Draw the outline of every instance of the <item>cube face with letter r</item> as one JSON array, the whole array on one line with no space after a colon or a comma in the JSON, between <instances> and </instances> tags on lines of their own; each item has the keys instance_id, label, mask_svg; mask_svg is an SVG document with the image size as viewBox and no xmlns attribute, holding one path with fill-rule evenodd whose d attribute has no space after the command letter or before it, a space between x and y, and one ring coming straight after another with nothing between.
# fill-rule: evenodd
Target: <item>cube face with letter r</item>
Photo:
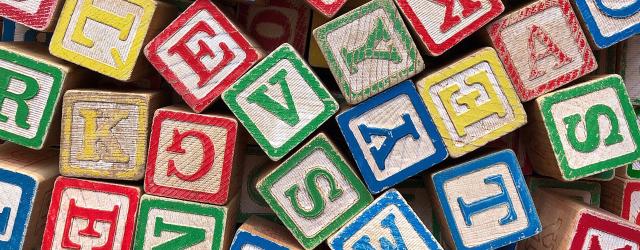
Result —
<instances>
[{"instance_id":1,"label":"cube face with letter r","mask_svg":"<svg viewBox=\"0 0 640 250\"><path fill-rule=\"evenodd\" d=\"M626 1L616 0L575 0L574 4L584 23L589 32L592 40L598 48L606 48L640 33L640 2L631 0Z\"/></svg>"}]
</instances>

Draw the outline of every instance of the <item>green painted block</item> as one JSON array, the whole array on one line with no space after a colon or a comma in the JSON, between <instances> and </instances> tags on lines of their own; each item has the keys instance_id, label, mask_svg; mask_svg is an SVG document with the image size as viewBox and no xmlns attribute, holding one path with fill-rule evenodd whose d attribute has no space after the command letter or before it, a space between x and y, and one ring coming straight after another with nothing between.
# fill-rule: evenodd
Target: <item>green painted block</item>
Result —
<instances>
[{"instance_id":1,"label":"green painted block","mask_svg":"<svg viewBox=\"0 0 640 250\"><path fill-rule=\"evenodd\" d=\"M631 179L640 179L640 161L634 161L634 162L624 167L619 168L615 171L620 176L624 178ZM640 124L640 107L635 107L634 110L636 115L636 119Z\"/></svg>"},{"instance_id":2,"label":"green painted block","mask_svg":"<svg viewBox=\"0 0 640 250\"><path fill-rule=\"evenodd\" d=\"M347 102L353 104L358 103L386 89L415 75L424 69L424 63L394 3L390 0L373 0L317 28L312 32Z\"/></svg>"},{"instance_id":3,"label":"green painted block","mask_svg":"<svg viewBox=\"0 0 640 250\"><path fill-rule=\"evenodd\" d=\"M290 44L283 44L250 70L228 89L223 94L222 98L259 145L272 160L278 160L288 153L319 127L323 123L336 113L339 107L337 103L303 59Z\"/></svg>"},{"instance_id":4,"label":"green painted block","mask_svg":"<svg viewBox=\"0 0 640 250\"><path fill-rule=\"evenodd\" d=\"M363 183L329 139L321 132L283 163L257 182L258 190L265 200L284 224L293 234L296 239L307 249L314 248L330 236L374 200Z\"/></svg>"},{"instance_id":5,"label":"green painted block","mask_svg":"<svg viewBox=\"0 0 640 250\"><path fill-rule=\"evenodd\" d=\"M596 182L582 181L564 182L553 179L532 177L527 181L531 194L540 188L549 189L557 193L569 196L594 207L600 207L601 193L601 185Z\"/></svg>"}]
</instances>

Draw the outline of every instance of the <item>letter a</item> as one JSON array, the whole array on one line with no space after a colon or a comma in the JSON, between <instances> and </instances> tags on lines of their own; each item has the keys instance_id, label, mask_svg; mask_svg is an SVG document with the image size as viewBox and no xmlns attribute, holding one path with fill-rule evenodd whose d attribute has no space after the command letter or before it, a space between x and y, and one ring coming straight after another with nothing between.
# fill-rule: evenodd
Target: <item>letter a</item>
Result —
<instances>
[{"instance_id":1,"label":"letter a","mask_svg":"<svg viewBox=\"0 0 640 250\"><path fill-rule=\"evenodd\" d=\"M456 1L460 1L462 8L462 16L466 18L481 9L482 3L471 0L436 0L436 2L442 5L446 8L443 22L440 27L441 32L447 32L456 25L460 23L461 19L459 15L453 15L454 7Z\"/></svg>"},{"instance_id":2,"label":"letter a","mask_svg":"<svg viewBox=\"0 0 640 250\"><path fill-rule=\"evenodd\" d=\"M543 59L553 55L556 59L556 62L552 69L558 69L572 62L572 58L566 55L560 48L551 38L545 30L535 25L530 27L530 35L528 39L528 47L530 54L530 58L529 62L530 68L529 81L533 80L546 74L546 72L538 68L538 62ZM539 52L536 47L536 42L542 43L545 47L544 51L540 53Z\"/></svg>"},{"instance_id":3,"label":"letter a","mask_svg":"<svg viewBox=\"0 0 640 250\"><path fill-rule=\"evenodd\" d=\"M168 160L167 176L175 175L179 178L186 181L194 181L199 179L209 172L212 167L215 155L213 142L211 140L207 135L199 131L191 130L181 133L176 129L174 129L172 143L165 151L178 154L183 154L187 152L182 146L182 141L187 137L193 137L200 141L202 148L202 160L198 169L198 170L191 174L182 174L175 166L175 161L172 159ZM194 162L188 162L189 166ZM188 149L192 149L194 147L188 147Z\"/></svg>"},{"instance_id":4,"label":"letter a","mask_svg":"<svg viewBox=\"0 0 640 250\"><path fill-rule=\"evenodd\" d=\"M415 140L419 139L420 137L413 123L409 114L402 114L403 123L397 127L392 129L376 128L369 127L364 124L360 124L358 128L363 136L366 143L370 145L373 136L383 136L385 138L382 144L379 148L371 147L370 151L374 159L379 170L385 170L385 161L395 146L397 141L407 136L411 136Z\"/></svg>"},{"instance_id":5,"label":"letter a","mask_svg":"<svg viewBox=\"0 0 640 250\"><path fill-rule=\"evenodd\" d=\"M78 155L78 160L87 161L98 161L103 160L115 163L127 163L129 160L129 156L124 153L121 148L116 137L112 134L111 129L115 127L120 121L128 117L128 111L122 110L114 110L111 112L102 112L101 110L84 108L79 110L80 116L85 120L84 133L83 132L84 138L81 150ZM101 154L97 153L98 142L101 142L105 149L105 153ZM108 119L98 126L98 118Z\"/></svg>"},{"instance_id":6,"label":"letter a","mask_svg":"<svg viewBox=\"0 0 640 250\"><path fill-rule=\"evenodd\" d=\"M391 36L385 26L383 21L380 17L376 23L376 25L373 30L368 36L365 43L360 47L357 48L352 51L348 51L345 47L341 49L340 53L344 60L350 73L354 74L358 72L357 64L358 64L368 59L376 59L387 60L397 64L398 63L402 62L402 58L393 44L387 45L388 51L375 50L381 41L387 42L391 40Z\"/></svg>"}]
</instances>

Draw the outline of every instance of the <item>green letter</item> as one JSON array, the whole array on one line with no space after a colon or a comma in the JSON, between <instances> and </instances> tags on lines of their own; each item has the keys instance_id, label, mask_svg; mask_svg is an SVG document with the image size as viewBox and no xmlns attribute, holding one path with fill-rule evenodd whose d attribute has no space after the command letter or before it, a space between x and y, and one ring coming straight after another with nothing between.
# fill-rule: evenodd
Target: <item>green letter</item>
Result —
<instances>
[{"instance_id":1,"label":"green letter","mask_svg":"<svg viewBox=\"0 0 640 250\"><path fill-rule=\"evenodd\" d=\"M23 129L29 129L31 125L27 123L27 121L30 111L26 101L35 97L39 91L39 86L36 79L13 71L2 68L0 68L0 110L3 105L2 105L7 98L13 100L17 105L15 120L17 126ZM9 86L12 79L19 81L25 84L25 89L22 93L18 94L8 91ZM0 114L0 122L6 122L10 119L7 116Z\"/></svg>"},{"instance_id":2,"label":"green letter","mask_svg":"<svg viewBox=\"0 0 640 250\"><path fill-rule=\"evenodd\" d=\"M588 109L585 115L586 139L582 142L579 141L576 136L576 128L581 119L580 115L576 114L565 117L563 120L567 128L567 134L569 142L576 151L584 153L588 153L594 151L600 145L600 136L598 119L600 116L604 116L611 122L611 131L604 141L604 144L608 146L622 142L623 138L619 131L619 124L615 113L610 107L602 104L597 104Z\"/></svg>"},{"instance_id":3,"label":"green letter","mask_svg":"<svg viewBox=\"0 0 640 250\"><path fill-rule=\"evenodd\" d=\"M320 190L316 183L317 179L321 177L327 180L330 186L329 195L329 200L334 201L342 195L343 191L337 187L334 177L324 169L320 168L315 168L308 173L305 177L305 186L311 199L313 206L309 211L301 208L296 196L300 187L296 184L284 192L289 199L295 211L299 214L306 218L312 219L320 215L324 209L325 205L324 199Z\"/></svg>"},{"instance_id":4,"label":"green letter","mask_svg":"<svg viewBox=\"0 0 640 250\"><path fill-rule=\"evenodd\" d=\"M261 85L252 93L248 97L248 103L254 103L276 116L281 120L287 123L288 125L293 126L299 122L299 117L290 91L286 81L287 71L282 69L269 79L269 84L273 85L278 84L280 87L287 106L285 107L270 97L271 96L266 95L267 87L266 85Z\"/></svg>"},{"instance_id":5,"label":"green letter","mask_svg":"<svg viewBox=\"0 0 640 250\"><path fill-rule=\"evenodd\" d=\"M350 73L354 74L358 72L357 64L361 63L367 59L381 59L391 61L397 64L403 61L393 44L389 44L387 51L376 50L376 48L381 41L385 41L387 42L391 40L391 36L385 27L381 18L379 18L373 31L367 36L366 43L352 51L347 51L347 48L342 48L341 53Z\"/></svg>"}]
</instances>

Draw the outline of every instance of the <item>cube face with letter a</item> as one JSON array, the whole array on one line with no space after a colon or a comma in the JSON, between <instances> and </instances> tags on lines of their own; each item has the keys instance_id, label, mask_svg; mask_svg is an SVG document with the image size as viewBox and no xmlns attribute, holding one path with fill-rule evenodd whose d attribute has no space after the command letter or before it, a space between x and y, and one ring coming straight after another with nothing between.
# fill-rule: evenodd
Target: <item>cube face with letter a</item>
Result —
<instances>
[{"instance_id":1,"label":"cube face with letter a","mask_svg":"<svg viewBox=\"0 0 640 250\"><path fill-rule=\"evenodd\" d=\"M491 247L501 247L535 235L541 231L541 225L515 155L512 150L504 150L434 173L432 178L437 200L440 204L454 244L457 249L485 249Z\"/></svg>"},{"instance_id":2,"label":"cube face with letter a","mask_svg":"<svg viewBox=\"0 0 640 250\"><path fill-rule=\"evenodd\" d=\"M573 250L586 249L636 249L640 248L640 228L629 223L621 223L616 217L587 210L578 215L579 219L576 226L576 230L569 249Z\"/></svg>"},{"instance_id":3,"label":"cube face with letter a","mask_svg":"<svg viewBox=\"0 0 640 250\"><path fill-rule=\"evenodd\" d=\"M606 48L640 33L640 2L632 0L623 1L617 0L576 0L574 4L583 21L588 30L592 40L598 48Z\"/></svg>"}]
</instances>

